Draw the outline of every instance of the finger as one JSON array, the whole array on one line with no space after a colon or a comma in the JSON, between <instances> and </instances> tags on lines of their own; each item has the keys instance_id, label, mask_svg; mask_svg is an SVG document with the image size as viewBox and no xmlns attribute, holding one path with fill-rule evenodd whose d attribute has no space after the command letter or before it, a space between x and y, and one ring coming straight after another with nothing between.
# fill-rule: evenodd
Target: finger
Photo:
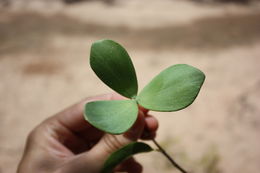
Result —
<instances>
[{"instance_id":1,"label":"finger","mask_svg":"<svg viewBox=\"0 0 260 173\"><path fill-rule=\"evenodd\" d=\"M145 126L145 122L144 115L140 110L136 121L132 127L124 134L120 135L116 135L106 134L97 145L93 148L93 152L96 152L98 158L100 156L102 161L105 157L106 158L115 151L129 143L135 141L139 138L141 137L143 131Z\"/></svg>"},{"instance_id":2,"label":"finger","mask_svg":"<svg viewBox=\"0 0 260 173\"><path fill-rule=\"evenodd\" d=\"M149 131L150 132L154 132L158 129L159 125L158 121L155 117L151 115L147 115L146 117L145 115L145 130Z\"/></svg>"},{"instance_id":3,"label":"finger","mask_svg":"<svg viewBox=\"0 0 260 173\"><path fill-rule=\"evenodd\" d=\"M77 136L78 136L83 140L86 142L92 144L89 146L94 146L101 138L104 134L104 132L95 128L90 128L85 131L83 131L77 134Z\"/></svg>"},{"instance_id":4,"label":"finger","mask_svg":"<svg viewBox=\"0 0 260 173\"><path fill-rule=\"evenodd\" d=\"M148 115L146 114L150 111L149 110L145 108L140 105L138 105L140 111L141 111L145 114L143 115Z\"/></svg>"},{"instance_id":5,"label":"finger","mask_svg":"<svg viewBox=\"0 0 260 173\"><path fill-rule=\"evenodd\" d=\"M84 106L87 103L92 101L103 100L110 100L121 99L124 97L121 97L117 94L106 94L104 95L103 95L92 97L85 99L74 105L55 115L50 118L49 117L49 121L57 121L64 126L74 132L79 132L87 129L91 127L92 127L84 118L83 114Z\"/></svg>"},{"instance_id":6,"label":"finger","mask_svg":"<svg viewBox=\"0 0 260 173\"><path fill-rule=\"evenodd\" d=\"M140 110L137 119L135 123L128 132L124 134L118 135L105 134L101 139L90 151L83 153L78 156L76 160L73 161L73 164L77 164L77 166L79 170L83 170L88 169L88 165L92 165L93 172L99 172L102 167L104 163L111 154L120 148L138 139L141 135L144 129L145 123L144 114ZM78 171L73 170L76 172Z\"/></svg>"},{"instance_id":7,"label":"finger","mask_svg":"<svg viewBox=\"0 0 260 173\"><path fill-rule=\"evenodd\" d=\"M136 122L134 124L127 132L123 134L124 138L129 139L127 140L135 141L141 136L143 131L145 127L145 117L143 112L139 110L138 116Z\"/></svg>"},{"instance_id":8,"label":"finger","mask_svg":"<svg viewBox=\"0 0 260 173\"><path fill-rule=\"evenodd\" d=\"M150 140L155 139L156 136L156 132L150 132L146 131L142 134L141 139L144 140Z\"/></svg>"},{"instance_id":9,"label":"finger","mask_svg":"<svg viewBox=\"0 0 260 173\"><path fill-rule=\"evenodd\" d=\"M118 166L116 167L115 171L122 171L130 173L141 173L143 169L141 164L136 161L133 157L130 158L124 161Z\"/></svg>"},{"instance_id":10,"label":"finger","mask_svg":"<svg viewBox=\"0 0 260 173\"><path fill-rule=\"evenodd\" d=\"M83 117L83 111L85 103L92 101L99 100L104 100L119 99L120 97L115 94L108 94L99 96L87 98L57 114L49 118L39 125L36 130L38 135L41 140L47 139L49 138L42 138L42 134L46 132L46 128L49 135L60 144L64 146L72 152L77 153L88 150L102 137L104 133L90 125ZM82 133L83 130L86 134L82 135L81 131Z\"/></svg>"},{"instance_id":11,"label":"finger","mask_svg":"<svg viewBox=\"0 0 260 173\"><path fill-rule=\"evenodd\" d=\"M74 154L78 154L87 151L85 150L89 150L91 148L90 143L88 143L79 136L76 135L69 131L67 131L67 134L64 134L64 137L59 137L60 142ZM68 136L68 133L72 133L70 134Z\"/></svg>"},{"instance_id":12,"label":"finger","mask_svg":"<svg viewBox=\"0 0 260 173\"><path fill-rule=\"evenodd\" d=\"M141 136L141 139L146 140L150 140L155 138L156 136L156 132L158 128L159 124L158 125L158 120L154 117L152 115L149 115L145 116L145 128Z\"/></svg>"}]
</instances>

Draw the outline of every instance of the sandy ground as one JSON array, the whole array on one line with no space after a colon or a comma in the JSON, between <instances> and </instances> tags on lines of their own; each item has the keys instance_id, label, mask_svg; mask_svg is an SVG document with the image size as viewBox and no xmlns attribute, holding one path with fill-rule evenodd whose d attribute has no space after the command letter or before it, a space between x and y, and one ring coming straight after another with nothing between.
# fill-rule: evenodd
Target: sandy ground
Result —
<instances>
[{"instance_id":1,"label":"sandy ground","mask_svg":"<svg viewBox=\"0 0 260 173\"><path fill-rule=\"evenodd\" d=\"M175 158L184 167L197 173L258 173L260 169L260 79L259 74L260 60L259 5L241 6L231 4L224 6L200 5L191 3L165 0L142 1L134 0L129 2L119 1L114 6L106 5L100 2L92 2L66 7L60 7L50 12L25 13L18 10L2 11L0 17L0 30L2 34L0 45L0 94L1 98L0 107L0 173L14 173L21 157L27 134L40 122L51 115L87 96L111 92L93 73L88 64L89 49L92 42L101 38L109 38L117 40L125 45L136 67L140 89L153 77L171 64L186 63L195 66L204 71L207 77L204 85L195 103L185 110L173 113L163 113L151 112L160 120L160 127L158 133L158 140ZM158 153L137 156L138 160L144 164L144 173L173 172L178 172ZM49 27L37 27L39 20ZM81 27L91 28L84 30L78 29ZM62 25L55 25L59 20ZM233 25L239 29L232 30Z\"/></svg>"}]
</instances>

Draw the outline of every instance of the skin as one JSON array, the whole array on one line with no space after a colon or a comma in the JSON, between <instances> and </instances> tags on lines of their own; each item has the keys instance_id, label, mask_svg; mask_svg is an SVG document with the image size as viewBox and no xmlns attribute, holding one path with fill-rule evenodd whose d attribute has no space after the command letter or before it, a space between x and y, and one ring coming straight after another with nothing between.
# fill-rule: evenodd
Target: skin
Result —
<instances>
[{"instance_id":1,"label":"skin","mask_svg":"<svg viewBox=\"0 0 260 173\"><path fill-rule=\"evenodd\" d=\"M139 112L137 120L131 129L122 135L117 135L105 134L92 126L83 118L83 110L84 106L87 102L99 100L113 100L124 99L124 98L115 94L104 95L88 98L47 119L32 130L28 137L23 156L18 167L18 173L95 173L99 173L105 161L109 156L112 153L127 144L134 141L141 139L147 140L155 138L158 122L154 117L148 114L148 110L139 107ZM142 173L142 166L133 158L131 158L118 165L115 171L122 171L130 173Z\"/></svg>"}]
</instances>

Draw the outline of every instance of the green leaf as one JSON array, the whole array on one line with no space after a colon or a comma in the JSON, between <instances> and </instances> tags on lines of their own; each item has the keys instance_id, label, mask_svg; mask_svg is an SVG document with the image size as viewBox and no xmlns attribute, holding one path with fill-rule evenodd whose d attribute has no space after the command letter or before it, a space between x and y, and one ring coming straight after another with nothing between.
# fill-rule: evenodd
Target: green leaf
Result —
<instances>
[{"instance_id":1,"label":"green leaf","mask_svg":"<svg viewBox=\"0 0 260 173\"><path fill-rule=\"evenodd\" d=\"M132 143L131 143L118 150L110 155L110 156L106 161L101 172L102 173L111 173L113 170L118 164L132 156L132 155L145 152L149 152L153 150L150 146L144 143L140 142L134 142Z\"/></svg>"},{"instance_id":2,"label":"green leaf","mask_svg":"<svg viewBox=\"0 0 260 173\"><path fill-rule=\"evenodd\" d=\"M87 121L95 127L103 131L113 134L120 134L125 132L133 125L137 118L138 112L138 108L137 104L135 100L114 100L110 101L100 101L90 102L85 105L85 107L84 116Z\"/></svg>"},{"instance_id":3,"label":"green leaf","mask_svg":"<svg viewBox=\"0 0 260 173\"><path fill-rule=\"evenodd\" d=\"M136 75L134 67L132 62L126 50L122 46L115 42L111 40L101 40L93 43L91 48L90 59L90 63L91 67L96 74L104 83L117 92L122 95L129 98L133 98L137 95L138 87Z\"/></svg>"},{"instance_id":4,"label":"green leaf","mask_svg":"<svg viewBox=\"0 0 260 173\"><path fill-rule=\"evenodd\" d=\"M184 64L178 64L172 66L168 68L163 71L152 80L141 92L137 97L137 102L142 106L148 109L156 111L176 111L184 108L188 106L193 103L198 94L203 83L205 79L204 73L197 69L191 66Z\"/></svg>"}]
</instances>

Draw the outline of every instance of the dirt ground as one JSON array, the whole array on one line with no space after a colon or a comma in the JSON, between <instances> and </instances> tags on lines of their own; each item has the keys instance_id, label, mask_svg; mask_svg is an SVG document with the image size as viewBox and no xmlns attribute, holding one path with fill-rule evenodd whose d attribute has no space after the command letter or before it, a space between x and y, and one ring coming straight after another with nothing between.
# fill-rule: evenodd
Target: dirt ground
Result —
<instances>
[{"instance_id":1,"label":"dirt ground","mask_svg":"<svg viewBox=\"0 0 260 173\"><path fill-rule=\"evenodd\" d=\"M172 64L185 63L195 66L206 73L206 81L196 101L187 109L172 113L163 113L151 112L159 119L160 125L157 139L174 157L181 165L194 173L258 173L260 169L260 80L259 72L260 66L260 4L253 4L244 6L233 4L222 5L218 4L201 4L184 1L160 0L127 1L119 0L112 5L94 1L68 6L58 6L54 8L34 6L27 9L14 8L10 9L0 9L0 108L0 173L14 173L24 148L26 137L31 130L44 119L85 97L103 93L112 92L94 75L88 64L90 44L97 39L106 38L113 39L123 44L131 56L137 72L140 89L162 70ZM177 172L159 152L137 156L138 160L143 163L145 173L172 172Z\"/></svg>"}]
</instances>

